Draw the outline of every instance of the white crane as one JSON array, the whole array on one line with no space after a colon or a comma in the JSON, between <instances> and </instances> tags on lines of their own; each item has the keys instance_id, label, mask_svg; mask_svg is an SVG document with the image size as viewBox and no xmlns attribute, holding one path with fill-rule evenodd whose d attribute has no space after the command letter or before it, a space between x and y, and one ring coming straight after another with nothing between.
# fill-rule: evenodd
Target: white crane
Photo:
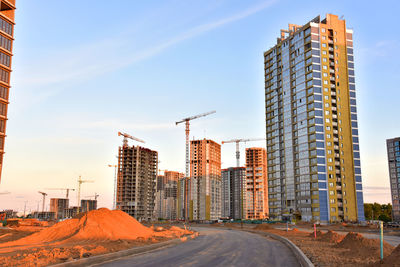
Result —
<instances>
[{"instance_id":1,"label":"white crane","mask_svg":"<svg viewBox=\"0 0 400 267\"><path fill-rule=\"evenodd\" d=\"M44 212L45 204L45 199L48 194L44 192L38 191L38 193L42 194L42 199L43 197L42 204L42 212Z\"/></svg>"},{"instance_id":2,"label":"white crane","mask_svg":"<svg viewBox=\"0 0 400 267\"><path fill-rule=\"evenodd\" d=\"M194 116L182 119L181 121L176 122L176 125L185 122L186 128L185 127L186 139L186 154L185 159L186 157L185 173L186 177L189 177L190 175L189 170L190 172L190 161L189 157L190 153L189 137L190 129L190 120L193 120L202 117L204 117L211 114L216 113L216 111L212 111L208 112Z\"/></svg>"},{"instance_id":3,"label":"white crane","mask_svg":"<svg viewBox=\"0 0 400 267\"><path fill-rule=\"evenodd\" d=\"M259 141L266 140L266 138L255 138L251 139L234 139L227 141L222 141L222 144L229 143L236 143L236 155L237 167L240 167L240 152L239 143L242 142Z\"/></svg>"},{"instance_id":4,"label":"white crane","mask_svg":"<svg viewBox=\"0 0 400 267\"><path fill-rule=\"evenodd\" d=\"M123 147L127 147L128 145L128 140L127 140L128 138L134 140L138 142L144 143L146 142L142 140L138 138L137 138L125 133L119 132L118 131L118 136L122 136L124 137L123 142Z\"/></svg>"},{"instance_id":5,"label":"white crane","mask_svg":"<svg viewBox=\"0 0 400 267\"><path fill-rule=\"evenodd\" d=\"M46 188L46 190L65 190L66 192L66 199L69 199L69 191L72 190L70 191L75 191L75 189L69 188Z\"/></svg>"}]
</instances>

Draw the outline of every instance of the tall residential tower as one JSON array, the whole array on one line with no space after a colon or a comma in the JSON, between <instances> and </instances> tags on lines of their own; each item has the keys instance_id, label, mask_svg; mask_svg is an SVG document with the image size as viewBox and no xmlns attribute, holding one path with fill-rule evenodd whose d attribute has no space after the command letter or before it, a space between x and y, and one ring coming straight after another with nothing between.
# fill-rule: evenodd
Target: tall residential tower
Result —
<instances>
[{"instance_id":1,"label":"tall residential tower","mask_svg":"<svg viewBox=\"0 0 400 267\"><path fill-rule=\"evenodd\" d=\"M232 168L233 167L222 170L222 217L233 219L240 219L244 218L245 214L244 209L245 189L246 175L246 167L238 167Z\"/></svg>"},{"instance_id":2,"label":"tall residential tower","mask_svg":"<svg viewBox=\"0 0 400 267\"><path fill-rule=\"evenodd\" d=\"M270 216L280 219L284 218L299 217L307 221L364 221L364 216L356 101L353 46L353 30L346 28L346 22L331 14L327 14L325 19L316 18L302 26L289 24L289 30L282 30L276 45L264 53L267 151L268 155L269 206Z\"/></svg>"},{"instance_id":3,"label":"tall residential tower","mask_svg":"<svg viewBox=\"0 0 400 267\"><path fill-rule=\"evenodd\" d=\"M389 166L390 186L391 190L392 202L392 217L393 221L400 222L400 165L400 137L395 138L386 140L387 144L388 162Z\"/></svg>"},{"instance_id":4,"label":"tall residential tower","mask_svg":"<svg viewBox=\"0 0 400 267\"><path fill-rule=\"evenodd\" d=\"M5 139L6 135L6 128L7 114L9 99L10 80L12 51L13 45L15 4L15 0L1 0L0 3L0 182L1 180L1 173L3 164L4 146Z\"/></svg>"}]
</instances>

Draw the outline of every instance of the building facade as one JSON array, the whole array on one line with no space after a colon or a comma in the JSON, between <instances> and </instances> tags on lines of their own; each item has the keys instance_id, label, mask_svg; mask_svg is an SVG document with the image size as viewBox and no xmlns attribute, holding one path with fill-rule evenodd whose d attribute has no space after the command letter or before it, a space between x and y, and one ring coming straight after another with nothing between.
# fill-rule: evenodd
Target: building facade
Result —
<instances>
[{"instance_id":1,"label":"building facade","mask_svg":"<svg viewBox=\"0 0 400 267\"><path fill-rule=\"evenodd\" d=\"M80 212L86 212L90 211L98 209L97 208L97 200L88 200L82 199L81 202L81 208Z\"/></svg>"},{"instance_id":2,"label":"building facade","mask_svg":"<svg viewBox=\"0 0 400 267\"><path fill-rule=\"evenodd\" d=\"M220 218L222 214L221 209L221 145L209 139L204 139L202 140L192 140L190 144L190 179L186 181L189 190L187 199L189 200L188 211L189 209L189 219L200 221L216 220Z\"/></svg>"},{"instance_id":3,"label":"building facade","mask_svg":"<svg viewBox=\"0 0 400 267\"><path fill-rule=\"evenodd\" d=\"M392 204L392 219L396 222L400 222L400 202L399 204L400 198L400 137L395 138L386 140L387 144L388 162L389 168L390 186L391 190Z\"/></svg>"},{"instance_id":4,"label":"building facade","mask_svg":"<svg viewBox=\"0 0 400 267\"><path fill-rule=\"evenodd\" d=\"M363 199L358 132L354 67L353 40L353 30L346 28L346 22L331 14L327 14L326 18L322 20L319 16L302 26L289 24L289 30L282 30L276 45L264 53L266 112L266 128L268 159L269 205L270 216L279 219L295 216L307 221L364 221Z\"/></svg>"},{"instance_id":5,"label":"building facade","mask_svg":"<svg viewBox=\"0 0 400 267\"><path fill-rule=\"evenodd\" d=\"M222 169L222 191L221 189L222 197L222 217L226 218L235 219L240 219L245 218L244 207L245 192L246 172L246 167L238 167L234 168Z\"/></svg>"},{"instance_id":6,"label":"building facade","mask_svg":"<svg viewBox=\"0 0 400 267\"><path fill-rule=\"evenodd\" d=\"M246 219L264 219L268 218L268 192L267 169L267 156L265 148L260 148L254 147L252 148L246 148L246 198Z\"/></svg>"},{"instance_id":7,"label":"building facade","mask_svg":"<svg viewBox=\"0 0 400 267\"><path fill-rule=\"evenodd\" d=\"M55 214L55 218L57 219L61 219L66 218L65 209L69 208L69 199L59 198L51 198L50 201L50 212L54 212Z\"/></svg>"},{"instance_id":8,"label":"building facade","mask_svg":"<svg viewBox=\"0 0 400 267\"><path fill-rule=\"evenodd\" d=\"M157 182L156 203L156 214L157 218L172 220L176 220L178 217L177 211L178 205L178 183L179 179L183 178L184 174L179 172L171 171L165 171L163 176L158 176Z\"/></svg>"},{"instance_id":9,"label":"building facade","mask_svg":"<svg viewBox=\"0 0 400 267\"><path fill-rule=\"evenodd\" d=\"M3 164L4 148L6 133L7 112L9 100L10 80L12 57L14 29L15 0L1 0L0 3L0 182L1 180L1 173Z\"/></svg>"},{"instance_id":10,"label":"building facade","mask_svg":"<svg viewBox=\"0 0 400 267\"><path fill-rule=\"evenodd\" d=\"M155 215L154 213L155 205L156 182L158 163L158 152L138 146L131 146L125 145L119 148L117 184L117 190L116 203L117 209L122 210L140 221L148 221L154 219Z\"/></svg>"}]
</instances>

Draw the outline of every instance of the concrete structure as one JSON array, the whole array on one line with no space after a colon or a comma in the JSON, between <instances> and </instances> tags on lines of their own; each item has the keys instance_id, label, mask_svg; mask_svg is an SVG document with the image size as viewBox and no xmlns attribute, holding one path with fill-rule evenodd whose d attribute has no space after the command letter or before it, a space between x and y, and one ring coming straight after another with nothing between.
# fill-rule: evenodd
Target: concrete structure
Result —
<instances>
[{"instance_id":1,"label":"concrete structure","mask_svg":"<svg viewBox=\"0 0 400 267\"><path fill-rule=\"evenodd\" d=\"M189 184L186 185L189 190L188 202L189 219L199 221L218 220L221 216L221 148L220 144L208 139L201 140L192 140L190 144L190 179L185 181Z\"/></svg>"},{"instance_id":2,"label":"concrete structure","mask_svg":"<svg viewBox=\"0 0 400 267\"><path fill-rule=\"evenodd\" d=\"M388 161L391 192L392 202L392 217L393 221L400 222L400 137L395 138L386 140L387 144Z\"/></svg>"},{"instance_id":3,"label":"concrete structure","mask_svg":"<svg viewBox=\"0 0 400 267\"><path fill-rule=\"evenodd\" d=\"M5 218L9 218L7 219L13 218L17 218L17 214L18 212L11 209L6 209L8 210L2 210L0 213L4 213L5 214Z\"/></svg>"},{"instance_id":4,"label":"concrete structure","mask_svg":"<svg viewBox=\"0 0 400 267\"><path fill-rule=\"evenodd\" d=\"M267 171L267 157L265 148L260 148L255 147L251 148L246 148L246 195L245 193L246 204L245 215L246 219L264 219L268 218L268 194Z\"/></svg>"},{"instance_id":5,"label":"concrete structure","mask_svg":"<svg viewBox=\"0 0 400 267\"><path fill-rule=\"evenodd\" d=\"M82 199L81 202L81 207L80 212L85 212L93 210L96 210L97 208L97 200L88 200Z\"/></svg>"},{"instance_id":6,"label":"concrete structure","mask_svg":"<svg viewBox=\"0 0 400 267\"><path fill-rule=\"evenodd\" d=\"M230 168L222 170L222 207L222 217L226 218L235 219L240 219L245 218L244 207L245 191L246 171L246 167L237 167L235 168Z\"/></svg>"},{"instance_id":7,"label":"concrete structure","mask_svg":"<svg viewBox=\"0 0 400 267\"><path fill-rule=\"evenodd\" d=\"M38 212L37 211L33 213L33 217L38 219L39 220L49 221L50 220L54 220L56 219L55 214L55 212L44 211Z\"/></svg>"},{"instance_id":8,"label":"concrete structure","mask_svg":"<svg viewBox=\"0 0 400 267\"><path fill-rule=\"evenodd\" d=\"M158 152L138 146L131 146L125 145L119 148L118 165L116 207L140 221L149 220L154 219L154 215L156 186L156 181L158 165Z\"/></svg>"},{"instance_id":9,"label":"concrete structure","mask_svg":"<svg viewBox=\"0 0 400 267\"><path fill-rule=\"evenodd\" d=\"M59 198L51 198L50 201L50 212L54 212L55 214L55 218L57 219L61 219L66 218L65 213L65 209L69 208L69 199Z\"/></svg>"},{"instance_id":10,"label":"concrete structure","mask_svg":"<svg viewBox=\"0 0 400 267\"><path fill-rule=\"evenodd\" d=\"M190 178L185 177L178 179L177 190L177 199L178 197L177 204L177 219L182 220L190 219L189 218L189 212L188 214L189 208L189 202L188 198L189 194L189 184Z\"/></svg>"},{"instance_id":11,"label":"concrete structure","mask_svg":"<svg viewBox=\"0 0 400 267\"><path fill-rule=\"evenodd\" d=\"M0 11L0 182L1 180L1 173L3 164L4 148L6 133L7 112L9 100L10 78L12 57L14 29L15 0L0 0Z\"/></svg>"},{"instance_id":12,"label":"concrete structure","mask_svg":"<svg viewBox=\"0 0 400 267\"><path fill-rule=\"evenodd\" d=\"M78 208L80 211L80 207L75 206L73 207L67 208L64 210L65 218L72 218L78 214Z\"/></svg>"},{"instance_id":13,"label":"concrete structure","mask_svg":"<svg viewBox=\"0 0 400 267\"><path fill-rule=\"evenodd\" d=\"M177 206L178 208L177 202L178 198L177 197L177 193L178 189L177 188L179 179L183 178L184 174L179 172L171 171L165 171L163 176L158 176L157 188L156 197L156 214L157 218L173 220L177 219Z\"/></svg>"},{"instance_id":14,"label":"concrete structure","mask_svg":"<svg viewBox=\"0 0 400 267\"><path fill-rule=\"evenodd\" d=\"M264 58L266 109L266 128L268 159L269 203L270 216L278 219L295 216L307 221L364 221L362 184L358 132L354 68L353 39L353 30L346 28L346 23L335 15L327 14L326 18L321 20L319 16L302 26L289 24L289 30L281 30L281 35L275 46L264 53Z\"/></svg>"}]
</instances>

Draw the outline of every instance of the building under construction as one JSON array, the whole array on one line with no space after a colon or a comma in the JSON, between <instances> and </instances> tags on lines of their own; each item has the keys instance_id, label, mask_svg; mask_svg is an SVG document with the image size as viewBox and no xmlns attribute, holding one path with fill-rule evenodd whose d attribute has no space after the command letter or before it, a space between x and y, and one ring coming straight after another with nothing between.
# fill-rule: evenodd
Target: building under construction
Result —
<instances>
[{"instance_id":1,"label":"building under construction","mask_svg":"<svg viewBox=\"0 0 400 267\"><path fill-rule=\"evenodd\" d=\"M50 201L50 212L54 212L55 214L55 218L58 219L62 219L66 218L66 214L65 210L69 208L69 199L59 198L51 198Z\"/></svg>"},{"instance_id":2,"label":"building under construction","mask_svg":"<svg viewBox=\"0 0 400 267\"><path fill-rule=\"evenodd\" d=\"M246 167L237 167L235 168L230 168L222 170L222 217L226 218L235 219L240 219L245 218L244 206L245 200Z\"/></svg>"},{"instance_id":3,"label":"building under construction","mask_svg":"<svg viewBox=\"0 0 400 267\"><path fill-rule=\"evenodd\" d=\"M157 218L161 218L166 219L173 220L177 219L177 193L178 189L177 188L179 179L184 177L183 173L172 171L165 171L163 176L158 176L157 182L156 203L156 214Z\"/></svg>"},{"instance_id":4,"label":"building under construction","mask_svg":"<svg viewBox=\"0 0 400 267\"><path fill-rule=\"evenodd\" d=\"M156 186L156 182L158 163L158 152L138 146L130 146L126 143L121 147L119 148L118 161L117 189L116 202L117 209L124 211L138 220L141 221L154 219L154 215Z\"/></svg>"},{"instance_id":5,"label":"building under construction","mask_svg":"<svg viewBox=\"0 0 400 267\"><path fill-rule=\"evenodd\" d=\"M81 207L80 211L83 212L91 211L92 210L96 210L97 208L97 200L92 200L82 199L81 202Z\"/></svg>"},{"instance_id":6,"label":"building under construction","mask_svg":"<svg viewBox=\"0 0 400 267\"><path fill-rule=\"evenodd\" d=\"M188 182L187 188L189 189L187 198L189 201L189 219L199 221L217 220L222 216L221 209L221 145L211 140L204 139L202 140L192 140L190 146L190 179L185 181Z\"/></svg>"},{"instance_id":7,"label":"building under construction","mask_svg":"<svg viewBox=\"0 0 400 267\"><path fill-rule=\"evenodd\" d=\"M254 147L252 148L246 148L246 216L247 219L264 219L268 217L268 191L267 168L267 157L265 148L260 148Z\"/></svg>"}]
</instances>

